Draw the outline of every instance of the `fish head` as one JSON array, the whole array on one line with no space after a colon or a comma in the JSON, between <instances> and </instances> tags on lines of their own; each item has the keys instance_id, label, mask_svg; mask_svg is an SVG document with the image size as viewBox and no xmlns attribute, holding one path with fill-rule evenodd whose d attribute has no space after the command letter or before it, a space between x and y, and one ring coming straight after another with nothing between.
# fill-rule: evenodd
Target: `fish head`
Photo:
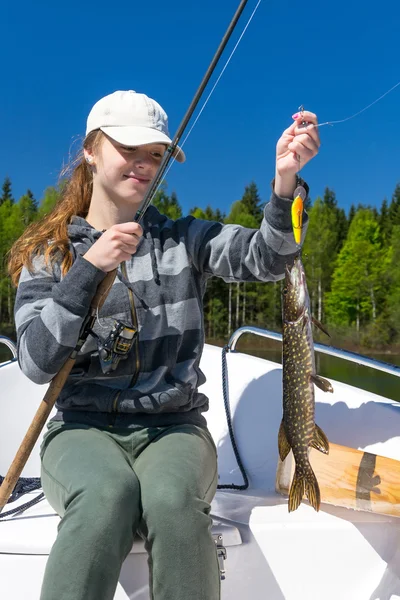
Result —
<instances>
[{"instance_id":1,"label":"fish head","mask_svg":"<svg viewBox=\"0 0 400 600\"><path fill-rule=\"evenodd\" d=\"M283 290L283 299L282 303L283 311L283 319L286 321L294 321L300 318L308 307L309 301L304 268L300 256L296 256L293 265L290 267L286 264L285 275L285 286Z\"/></svg>"}]
</instances>

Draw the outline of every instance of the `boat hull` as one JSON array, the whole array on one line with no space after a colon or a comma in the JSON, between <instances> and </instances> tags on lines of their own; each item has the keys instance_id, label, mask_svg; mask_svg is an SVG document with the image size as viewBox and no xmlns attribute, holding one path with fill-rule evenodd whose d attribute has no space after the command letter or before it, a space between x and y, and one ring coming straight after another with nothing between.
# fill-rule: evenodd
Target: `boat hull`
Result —
<instances>
[{"instance_id":1,"label":"boat hull","mask_svg":"<svg viewBox=\"0 0 400 600\"><path fill-rule=\"evenodd\" d=\"M277 435L282 414L282 372L279 364L238 353L227 355L229 378L229 396L236 440L251 485L245 492L218 491L212 505L215 534L221 532L227 549L226 578L222 583L222 599L287 600L376 600L400 598L400 519L332 506L322 503L320 512L316 513L305 500L295 513L288 513L287 499L275 493L275 479L278 460ZM332 442L369 451L400 460L400 408L396 403L334 381L335 394L324 394L316 389L316 418ZM15 600L39 600L41 583L49 551L56 535L58 518L44 500L26 512L0 524L0 568L3 598ZM15 362L0 366L0 383L3 399L0 405L0 473L4 475L32 418L46 386L36 386L21 374ZM210 398L210 410L206 417L218 449L220 483L242 483L227 427L221 383L221 348L206 346L201 366L207 377L203 390ZM137 539L123 566L115 599L149 600L147 558L142 541ZM40 472L39 441L23 472L23 476L38 476ZM24 502L34 497L38 492L32 492L18 502Z\"/></svg>"}]
</instances>

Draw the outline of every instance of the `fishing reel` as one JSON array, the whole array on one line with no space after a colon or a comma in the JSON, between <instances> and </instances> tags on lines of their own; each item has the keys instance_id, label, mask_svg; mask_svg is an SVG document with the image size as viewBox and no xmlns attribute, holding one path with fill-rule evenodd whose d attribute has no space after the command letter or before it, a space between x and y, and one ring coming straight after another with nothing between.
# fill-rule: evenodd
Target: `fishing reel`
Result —
<instances>
[{"instance_id":1,"label":"fishing reel","mask_svg":"<svg viewBox=\"0 0 400 600\"><path fill-rule=\"evenodd\" d=\"M137 334L137 329L127 325L121 321L117 320L107 337L103 340L96 334L92 330L91 332L97 340L98 352L101 367L104 374L109 374L116 370L120 360L125 360L128 356Z\"/></svg>"}]
</instances>

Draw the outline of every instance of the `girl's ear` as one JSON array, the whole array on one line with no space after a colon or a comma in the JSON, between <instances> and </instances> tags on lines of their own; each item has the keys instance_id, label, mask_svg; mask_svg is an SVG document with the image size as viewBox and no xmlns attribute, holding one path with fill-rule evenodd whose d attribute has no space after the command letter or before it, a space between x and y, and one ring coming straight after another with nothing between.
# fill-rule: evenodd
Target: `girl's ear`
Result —
<instances>
[{"instance_id":1,"label":"girl's ear","mask_svg":"<svg viewBox=\"0 0 400 600\"><path fill-rule=\"evenodd\" d=\"M87 150L85 148L84 153L84 155L86 162L90 165L94 164L94 158L92 154Z\"/></svg>"}]
</instances>

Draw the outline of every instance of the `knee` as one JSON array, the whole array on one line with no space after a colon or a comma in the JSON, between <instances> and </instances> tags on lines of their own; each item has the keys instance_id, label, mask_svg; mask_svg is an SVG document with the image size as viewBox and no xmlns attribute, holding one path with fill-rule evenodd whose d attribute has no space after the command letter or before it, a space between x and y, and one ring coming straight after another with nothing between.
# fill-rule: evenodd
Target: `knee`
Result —
<instances>
[{"instance_id":1,"label":"knee","mask_svg":"<svg viewBox=\"0 0 400 600\"><path fill-rule=\"evenodd\" d=\"M173 488L166 490L160 490L144 503L143 508L143 515L149 529L155 529L159 532L164 531L168 531L168 535L175 531L174 535L183 535L186 537L190 537L192 533L196 536L199 528L208 528L211 522L210 513L210 504L200 498L192 491Z\"/></svg>"},{"instance_id":2,"label":"knee","mask_svg":"<svg viewBox=\"0 0 400 600\"><path fill-rule=\"evenodd\" d=\"M181 489L176 487L167 487L165 486L159 487L155 484L152 490L151 498L146 499L146 503L149 508L156 513L160 514L162 513L166 515L175 515L179 513L184 512L188 509L193 502L193 495L190 490Z\"/></svg>"},{"instance_id":3,"label":"knee","mask_svg":"<svg viewBox=\"0 0 400 600\"><path fill-rule=\"evenodd\" d=\"M85 484L71 496L66 506L65 517L69 513L76 513L83 525L88 524L92 531L117 530L132 527L140 520L140 493L138 484L133 477L132 480L99 481L94 484Z\"/></svg>"}]
</instances>

